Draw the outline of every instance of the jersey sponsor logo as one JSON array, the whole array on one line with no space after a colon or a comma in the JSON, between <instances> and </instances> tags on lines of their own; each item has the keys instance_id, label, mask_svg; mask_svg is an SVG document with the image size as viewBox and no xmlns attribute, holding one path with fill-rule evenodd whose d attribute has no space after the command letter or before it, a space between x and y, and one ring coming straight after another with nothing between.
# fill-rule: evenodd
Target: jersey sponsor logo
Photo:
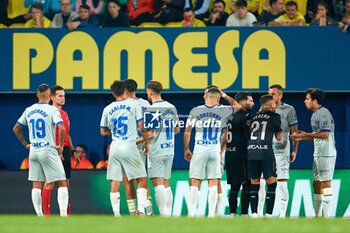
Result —
<instances>
[{"instance_id":1,"label":"jersey sponsor logo","mask_svg":"<svg viewBox=\"0 0 350 233\"><path fill-rule=\"evenodd\" d=\"M35 148L48 147L49 146L49 142L34 142L36 143L31 143L31 146Z\"/></svg>"},{"instance_id":2,"label":"jersey sponsor logo","mask_svg":"<svg viewBox=\"0 0 350 233\"><path fill-rule=\"evenodd\" d=\"M235 147L227 147L226 150L228 152L236 152L237 150L237 148Z\"/></svg>"},{"instance_id":3,"label":"jersey sponsor logo","mask_svg":"<svg viewBox=\"0 0 350 233\"><path fill-rule=\"evenodd\" d=\"M171 148L174 147L174 144L171 142L167 143L163 143L159 146L161 146L161 149Z\"/></svg>"},{"instance_id":4,"label":"jersey sponsor logo","mask_svg":"<svg viewBox=\"0 0 350 233\"><path fill-rule=\"evenodd\" d=\"M197 139L196 144L201 145L211 145L218 144L218 140L198 140Z\"/></svg>"},{"instance_id":5,"label":"jersey sponsor logo","mask_svg":"<svg viewBox=\"0 0 350 233\"><path fill-rule=\"evenodd\" d=\"M268 150L268 145L249 145L248 148L248 150Z\"/></svg>"}]
</instances>

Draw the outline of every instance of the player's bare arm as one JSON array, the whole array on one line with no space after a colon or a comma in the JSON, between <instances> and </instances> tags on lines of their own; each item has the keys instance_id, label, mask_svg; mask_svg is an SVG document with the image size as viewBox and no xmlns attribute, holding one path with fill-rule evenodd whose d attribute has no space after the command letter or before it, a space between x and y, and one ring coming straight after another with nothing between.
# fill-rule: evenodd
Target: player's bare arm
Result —
<instances>
[{"instance_id":1,"label":"player's bare arm","mask_svg":"<svg viewBox=\"0 0 350 233\"><path fill-rule=\"evenodd\" d=\"M225 152L227 143L227 130L226 128L222 130L221 141L221 146L220 144L221 149L220 154L221 155Z\"/></svg>"},{"instance_id":2,"label":"player's bare arm","mask_svg":"<svg viewBox=\"0 0 350 233\"><path fill-rule=\"evenodd\" d=\"M292 140L293 150L291 155L292 159L291 158L290 163L293 163L296 159L297 154L298 152L298 148L299 142L295 140ZM298 126L296 125L292 126L291 127L292 136L294 133L294 135L298 134Z\"/></svg>"},{"instance_id":3,"label":"player's bare arm","mask_svg":"<svg viewBox=\"0 0 350 233\"><path fill-rule=\"evenodd\" d=\"M77 153L73 145L72 140L69 134L68 136L69 145L69 149L72 153L73 151L73 157L75 161L75 165L78 165L80 162L80 158Z\"/></svg>"},{"instance_id":4,"label":"player's bare arm","mask_svg":"<svg viewBox=\"0 0 350 233\"><path fill-rule=\"evenodd\" d=\"M192 158L192 154L190 150L189 151L189 146L192 129L192 126L188 125L186 128L186 129L184 133L184 157L186 161L190 162L191 158Z\"/></svg>"},{"instance_id":5,"label":"player's bare arm","mask_svg":"<svg viewBox=\"0 0 350 233\"><path fill-rule=\"evenodd\" d=\"M149 130L148 132L147 130L148 138L149 139L151 139L155 137L156 131L154 130ZM139 137L136 141L136 143L137 145L145 141L143 136L141 137Z\"/></svg>"},{"instance_id":6,"label":"player's bare arm","mask_svg":"<svg viewBox=\"0 0 350 233\"><path fill-rule=\"evenodd\" d=\"M150 146L149 141L148 133L147 128L146 130L143 126L143 121L139 121L138 124L140 131L145 143L144 148L144 153L147 154L148 154Z\"/></svg>"},{"instance_id":7,"label":"player's bare arm","mask_svg":"<svg viewBox=\"0 0 350 233\"><path fill-rule=\"evenodd\" d=\"M30 145L26 140L23 135L22 128L22 126L16 123L14 127L13 126L13 131L18 139L25 148L28 149L30 148Z\"/></svg>"},{"instance_id":8,"label":"player's bare arm","mask_svg":"<svg viewBox=\"0 0 350 233\"><path fill-rule=\"evenodd\" d=\"M180 127L175 127L174 132L174 134L178 134L180 131Z\"/></svg>"},{"instance_id":9,"label":"player's bare arm","mask_svg":"<svg viewBox=\"0 0 350 233\"><path fill-rule=\"evenodd\" d=\"M281 141L283 137L283 133L281 130L279 133L278 131L275 135L275 137L277 141Z\"/></svg>"},{"instance_id":10,"label":"player's bare arm","mask_svg":"<svg viewBox=\"0 0 350 233\"><path fill-rule=\"evenodd\" d=\"M300 132L296 135L296 139L297 141L304 140L322 139L328 139L329 136L329 132L321 132L313 133L309 133L302 131L298 131Z\"/></svg>"},{"instance_id":11,"label":"player's bare arm","mask_svg":"<svg viewBox=\"0 0 350 233\"><path fill-rule=\"evenodd\" d=\"M106 137L111 136L111 131L109 129L105 128L100 128L100 132L101 136Z\"/></svg>"},{"instance_id":12,"label":"player's bare arm","mask_svg":"<svg viewBox=\"0 0 350 233\"><path fill-rule=\"evenodd\" d=\"M64 142L65 129L64 124L60 124L56 127L58 127L59 133L59 145L56 146L56 150L57 149L62 160L64 160L62 153L63 152Z\"/></svg>"}]
</instances>

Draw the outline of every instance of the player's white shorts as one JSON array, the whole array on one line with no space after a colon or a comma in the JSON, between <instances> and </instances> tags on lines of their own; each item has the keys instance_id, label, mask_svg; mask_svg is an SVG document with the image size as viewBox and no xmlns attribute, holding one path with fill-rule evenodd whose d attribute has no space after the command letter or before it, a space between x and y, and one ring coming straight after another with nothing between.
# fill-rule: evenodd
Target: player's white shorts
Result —
<instances>
[{"instance_id":1,"label":"player's white shorts","mask_svg":"<svg viewBox=\"0 0 350 233\"><path fill-rule=\"evenodd\" d=\"M287 154L275 154L276 165L276 169L277 179L279 180L288 179L290 178L289 174L290 166L290 157L289 153Z\"/></svg>"},{"instance_id":2,"label":"player's white shorts","mask_svg":"<svg viewBox=\"0 0 350 233\"><path fill-rule=\"evenodd\" d=\"M212 151L213 152L197 153L193 153L193 155L190 164L190 178L200 179L202 180L206 178L209 179L219 179L221 178L220 165L220 151L216 152Z\"/></svg>"},{"instance_id":3,"label":"player's white shorts","mask_svg":"<svg viewBox=\"0 0 350 233\"><path fill-rule=\"evenodd\" d=\"M123 181L123 173L125 172L129 180L137 178L146 177L146 170L138 149L135 142L129 142L113 141L111 145L107 171L107 180L112 180Z\"/></svg>"},{"instance_id":4,"label":"player's white shorts","mask_svg":"<svg viewBox=\"0 0 350 233\"><path fill-rule=\"evenodd\" d=\"M336 157L314 157L313 164L313 170L314 180L317 181L329 181L333 179L333 176L335 167Z\"/></svg>"},{"instance_id":5,"label":"player's white shorts","mask_svg":"<svg viewBox=\"0 0 350 233\"><path fill-rule=\"evenodd\" d=\"M158 178L158 177L166 179L170 179L171 177L172 166L174 157L174 155L166 155L162 156L148 156L148 177L151 178Z\"/></svg>"},{"instance_id":6,"label":"player's white shorts","mask_svg":"<svg viewBox=\"0 0 350 233\"><path fill-rule=\"evenodd\" d=\"M144 143L139 143L137 146L141 157L144 163L145 164L146 164L147 156L144 152Z\"/></svg>"},{"instance_id":7,"label":"player's white shorts","mask_svg":"<svg viewBox=\"0 0 350 233\"><path fill-rule=\"evenodd\" d=\"M33 181L39 181L43 182L46 181L50 183L55 181L66 180L66 176L61 159L58 154L58 151L54 148L46 148L38 150L30 149L29 160L30 166L29 171L28 180Z\"/></svg>"}]
</instances>

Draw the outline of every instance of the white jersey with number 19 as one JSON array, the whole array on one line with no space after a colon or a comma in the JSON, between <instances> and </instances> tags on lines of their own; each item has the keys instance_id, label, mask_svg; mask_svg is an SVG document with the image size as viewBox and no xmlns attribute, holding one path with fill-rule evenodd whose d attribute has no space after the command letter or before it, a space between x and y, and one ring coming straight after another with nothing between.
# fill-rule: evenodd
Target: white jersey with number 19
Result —
<instances>
[{"instance_id":1,"label":"white jersey with number 19","mask_svg":"<svg viewBox=\"0 0 350 233\"><path fill-rule=\"evenodd\" d=\"M29 130L29 137L31 145L31 150L39 150L45 148L52 147L56 146L55 134L56 130L56 126L63 123L60 113L57 108L45 103L41 103L39 102L25 109L22 115L18 120L17 123L23 126L28 126Z\"/></svg>"}]
</instances>

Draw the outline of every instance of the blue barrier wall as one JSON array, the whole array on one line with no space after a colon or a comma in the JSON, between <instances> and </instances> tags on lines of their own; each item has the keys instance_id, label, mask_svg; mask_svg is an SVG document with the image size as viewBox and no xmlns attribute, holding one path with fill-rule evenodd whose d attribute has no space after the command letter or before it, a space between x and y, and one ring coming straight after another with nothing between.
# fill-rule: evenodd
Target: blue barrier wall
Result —
<instances>
[{"instance_id":1,"label":"blue barrier wall","mask_svg":"<svg viewBox=\"0 0 350 233\"><path fill-rule=\"evenodd\" d=\"M99 126L101 114L104 107L113 100L111 95L105 94L68 94L65 109L69 114L71 122L71 134L74 144L83 143L89 146L89 157L95 165L99 160L103 159L105 146L109 139L103 138L99 135ZM35 94L1 94L0 119L2 123L0 146L1 150L0 155L0 164L3 168L14 169L18 169L23 158L27 156L28 152L23 147L12 132L12 128L16 121L22 113L25 108L36 101ZM350 160L348 154L350 150L350 145L346 139L350 137L349 123L350 117L350 99L348 94L341 93L333 94L327 93L326 105L333 115L336 125L336 141L338 153L337 164L337 168L350 168ZM178 109L179 114L188 114L192 107L203 103L202 94L165 94L163 97L174 104ZM285 102L293 105L297 112L300 129L307 131L311 130L310 124L311 112L306 109L303 103L304 99L304 94L297 94L285 93ZM311 168L313 147L312 143L306 142L301 142L297 161L291 166L295 168ZM173 168L180 169L188 168L188 164L183 158L183 135L181 132L176 138L176 154ZM254 94L255 101L256 105L254 111L258 110L258 98L261 94ZM139 96L145 98L144 94Z\"/></svg>"}]
</instances>

